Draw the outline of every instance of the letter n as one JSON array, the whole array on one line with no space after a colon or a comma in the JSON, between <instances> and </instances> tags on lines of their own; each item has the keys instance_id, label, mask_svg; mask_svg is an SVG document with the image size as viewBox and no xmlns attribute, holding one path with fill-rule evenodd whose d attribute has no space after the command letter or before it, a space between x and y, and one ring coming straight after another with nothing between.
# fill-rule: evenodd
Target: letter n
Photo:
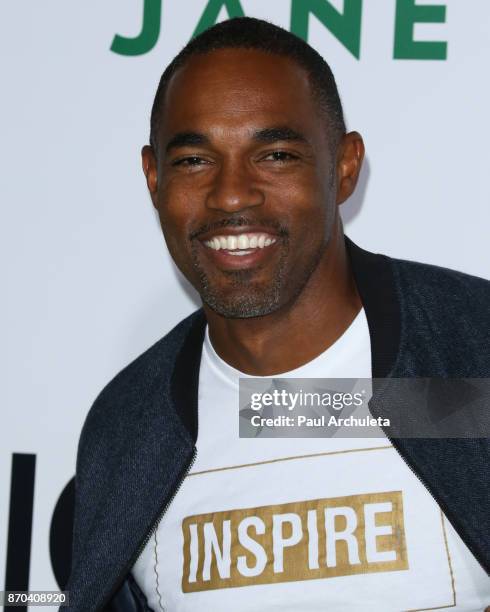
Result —
<instances>
[{"instance_id":1,"label":"letter n","mask_svg":"<svg viewBox=\"0 0 490 612\"><path fill-rule=\"evenodd\" d=\"M309 14L313 13L317 18L358 60L360 56L361 23L362 13L362 0L344 0L344 10L342 14L326 0L292 0L291 11L291 32L308 41Z\"/></svg>"},{"instance_id":2,"label":"letter n","mask_svg":"<svg viewBox=\"0 0 490 612\"><path fill-rule=\"evenodd\" d=\"M222 7L225 7L230 18L237 17L244 17L245 14L239 0L209 0L209 1L200 19L192 36L193 37L198 35L215 24Z\"/></svg>"}]
</instances>

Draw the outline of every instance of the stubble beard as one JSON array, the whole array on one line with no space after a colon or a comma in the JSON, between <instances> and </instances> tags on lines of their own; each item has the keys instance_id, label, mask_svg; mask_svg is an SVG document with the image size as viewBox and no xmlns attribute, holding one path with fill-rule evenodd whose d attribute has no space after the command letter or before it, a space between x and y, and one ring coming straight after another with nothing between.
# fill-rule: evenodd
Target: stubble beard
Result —
<instances>
[{"instance_id":1,"label":"stubble beard","mask_svg":"<svg viewBox=\"0 0 490 612\"><path fill-rule=\"evenodd\" d=\"M200 263L196 253L193 249L193 263L200 279L198 291L203 302L218 314L226 318L249 318L265 316L276 311L286 304L291 303L299 296L319 263L326 248L326 244L322 245L317 251L309 266L304 272L299 280L291 290L287 291L287 285L289 278L287 271L287 256L289 252L289 241L287 236L282 236L282 251L274 278L270 284L264 288L254 286L254 270L235 270L221 271L228 278L228 288L229 296L224 295L210 280Z\"/></svg>"}]
</instances>

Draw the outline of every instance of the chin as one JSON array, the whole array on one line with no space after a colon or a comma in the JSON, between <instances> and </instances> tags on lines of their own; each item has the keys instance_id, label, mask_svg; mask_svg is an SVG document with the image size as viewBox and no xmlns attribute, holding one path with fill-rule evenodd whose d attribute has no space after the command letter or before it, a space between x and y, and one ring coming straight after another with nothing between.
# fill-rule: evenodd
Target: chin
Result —
<instances>
[{"instance_id":1,"label":"chin","mask_svg":"<svg viewBox=\"0 0 490 612\"><path fill-rule=\"evenodd\" d=\"M278 294L268 295L264 292L255 295L248 290L246 294L225 298L222 295L218 296L205 290L201 294L202 301L218 314L226 318L233 318L240 319L260 317L268 315L278 310L282 306Z\"/></svg>"}]
</instances>

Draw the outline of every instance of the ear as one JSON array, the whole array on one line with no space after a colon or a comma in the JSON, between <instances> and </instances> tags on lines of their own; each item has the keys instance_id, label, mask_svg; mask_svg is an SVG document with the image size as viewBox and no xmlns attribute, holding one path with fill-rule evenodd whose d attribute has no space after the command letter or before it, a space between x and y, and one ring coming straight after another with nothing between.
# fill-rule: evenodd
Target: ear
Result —
<instances>
[{"instance_id":1,"label":"ear","mask_svg":"<svg viewBox=\"0 0 490 612\"><path fill-rule=\"evenodd\" d=\"M157 197L157 163L155 154L153 148L149 145L145 145L142 149L141 153L142 159L142 166L146 179L147 184L153 204L156 209Z\"/></svg>"},{"instance_id":2,"label":"ear","mask_svg":"<svg viewBox=\"0 0 490 612\"><path fill-rule=\"evenodd\" d=\"M358 180L364 156L365 149L362 137L358 132L351 132L343 136L338 148L337 155L337 197L336 201L339 205L349 198L354 191Z\"/></svg>"}]
</instances>

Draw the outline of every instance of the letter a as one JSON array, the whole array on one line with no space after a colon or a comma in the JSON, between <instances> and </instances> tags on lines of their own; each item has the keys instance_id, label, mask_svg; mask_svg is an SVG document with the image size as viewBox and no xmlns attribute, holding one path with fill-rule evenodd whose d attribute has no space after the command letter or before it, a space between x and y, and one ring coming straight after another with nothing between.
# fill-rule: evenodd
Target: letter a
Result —
<instances>
[{"instance_id":1,"label":"letter a","mask_svg":"<svg viewBox=\"0 0 490 612\"><path fill-rule=\"evenodd\" d=\"M215 24L219 14L223 6L225 7L230 18L237 17L244 17L245 14L239 0L209 0L209 1L197 25L192 37L197 36L210 27Z\"/></svg>"},{"instance_id":2,"label":"letter a","mask_svg":"<svg viewBox=\"0 0 490 612\"><path fill-rule=\"evenodd\" d=\"M344 10L342 14L326 0L292 0L291 11L291 32L307 41L309 20L310 13L314 14L321 23L359 60L360 54L361 24L362 12L362 0L344 0Z\"/></svg>"}]
</instances>

